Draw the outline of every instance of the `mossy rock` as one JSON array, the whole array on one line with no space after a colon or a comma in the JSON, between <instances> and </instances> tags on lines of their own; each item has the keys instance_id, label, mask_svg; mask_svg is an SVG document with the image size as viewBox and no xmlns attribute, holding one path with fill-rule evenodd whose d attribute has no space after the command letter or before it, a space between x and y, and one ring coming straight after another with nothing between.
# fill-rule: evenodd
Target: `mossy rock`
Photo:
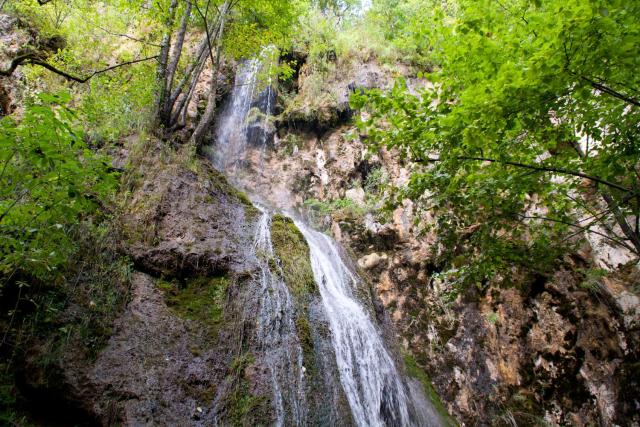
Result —
<instances>
[{"instance_id":1,"label":"mossy rock","mask_svg":"<svg viewBox=\"0 0 640 427\"><path fill-rule=\"evenodd\" d=\"M223 305L229 281L225 276L220 277L200 277L189 279L182 285L170 282L159 281L158 286L164 291L167 304L173 313L182 318L187 320L196 321L210 328L216 329L222 321L224 310Z\"/></svg>"},{"instance_id":2,"label":"mossy rock","mask_svg":"<svg viewBox=\"0 0 640 427\"><path fill-rule=\"evenodd\" d=\"M301 347L303 353L304 363L309 376L314 377L317 373L317 368L315 364L315 348L311 330L311 326L305 310L303 312L299 313L296 319L296 328Z\"/></svg>"},{"instance_id":3,"label":"mossy rock","mask_svg":"<svg viewBox=\"0 0 640 427\"><path fill-rule=\"evenodd\" d=\"M233 384L231 393L227 395L224 404L227 412L225 419L226 425L239 426L266 426L271 424L273 417L271 402L268 396L255 394L251 392L250 382L246 370L256 362L252 354L244 353L235 358L230 365L230 372L227 379Z\"/></svg>"},{"instance_id":4,"label":"mossy rock","mask_svg":"<svg viewBox=\"0 0 640 427\"><path fill-rule=\"evenodd\" d=\"M458 425L454 419L449 414L432 384L428 375L417 363L411 354L406 353L404 356L405 367L408 375L420 381L422 385L427 398L433 405L439 414L443 425L449 427L453 427Z\"/></svg>"},{"instance_id":5,"label":"mossy rock","mask_svg":"<svg viewBox=\"0 0 640 427\"><path fill-rule=\"evenodd\" d=\"M275 215L272 220L271 231L272 240L275 253L280 262L283 278L285 282L295 297L300 297L319 292L314 277L310 259L310 251L307 243L302 234L291 219L281 215Z\"/></svg>"}]
</instances>

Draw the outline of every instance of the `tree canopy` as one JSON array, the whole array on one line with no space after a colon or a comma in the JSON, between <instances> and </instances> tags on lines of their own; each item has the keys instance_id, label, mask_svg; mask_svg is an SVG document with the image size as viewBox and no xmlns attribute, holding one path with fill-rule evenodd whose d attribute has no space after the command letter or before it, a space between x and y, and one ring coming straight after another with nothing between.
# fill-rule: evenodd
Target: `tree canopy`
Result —
<instances>
[{"instance_id":1,"label":"tree canopy","mask_svg":"<svg viewBox=\"0 0 640 427\"><path fill-rule=\"evenodd\" d=\"M420 88L401 80L390 93L377 90L353 96L353 106L369 111L362 124L372 143L397 148L414 164L411 180L400 196L420 201L421 206L436 211L440 236L446 248L443 257L467 259L463 276L472 281L490 277L510 263L527 264L535 257L552 258L584 231L640 254L639 116L640 6L637 2L584 0L492 1L459 0L454 6L430 1L428 16L408 21L396 34L421 34L421 52L433 64L417 74L432 83Z\"/></svg>"}]
</instances>

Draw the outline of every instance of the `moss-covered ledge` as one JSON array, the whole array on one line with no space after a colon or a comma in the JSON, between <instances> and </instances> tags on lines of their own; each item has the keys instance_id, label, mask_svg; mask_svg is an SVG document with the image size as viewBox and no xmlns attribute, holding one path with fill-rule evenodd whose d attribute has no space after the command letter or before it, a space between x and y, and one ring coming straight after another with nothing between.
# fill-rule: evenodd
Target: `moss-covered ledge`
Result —
<instances>
[{"instance_id":1,"label":"moss-covered ledge","mask_svg":"<svg viewBox=\"0 0 640 427\"><path fill-rule=\"evenodd\" d=\"M319 292L314 277L310 259L310 249L303 235L291 219L278 214L273 217L271 225L271 233L272 241L275 253L280 262L281 271L283 278L293 295L298 298L311 294Z\"/></svg>"},{"instance_id":2,"label":"moss-covered ledge","mask_svg":"<svg viewBox=\"0 0 640 427\"><path fill-rule=\"evenodd\" d=\"M433 405L440 417L440 420L445 427L455 427L459 425L454 418L449 414L440 397L431 382L431 380L426 372L418 364L412 355L408 352L404 354L404 361L406 372L409 376L418 380L422 385L427 398Z\"/></svg>"},{"instance_id":3,"label":"moss-covered ledge","mask_svg":"<svg viewBox=\"0 0 640 427\"><path fill-rule=\"evenodd\" d=\"M229 278L225 276L217 277L198 277L190 278L181 283L176 280L170 281L158 280L157 285L163 292L167 305L173 314L183 319L195 322L207 331L211 337L215 337L219 329L223 324L225 296L230 282Z\"/></svg>"}]
</instances>

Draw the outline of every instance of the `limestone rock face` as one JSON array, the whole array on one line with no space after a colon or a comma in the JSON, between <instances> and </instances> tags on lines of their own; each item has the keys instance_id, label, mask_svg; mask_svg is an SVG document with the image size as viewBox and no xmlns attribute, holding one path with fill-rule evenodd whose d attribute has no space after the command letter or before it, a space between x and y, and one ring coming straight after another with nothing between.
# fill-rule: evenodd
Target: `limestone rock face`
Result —
<instances>
[{"instance_id":1,"label":"limestone rock face","mask_svg":"<svg viewBox=\"0 0 640 427\"><path fill-rule=\"evenodd\" d=\"M1 69L6 69L11 60L19 55L22 49L34 42L34 36L21 26L17 20L9 15L0 12L0 65ZM19 68L9 77L0 77L0 117L6 115L13 113L20 106L21 96L21 85L20 80L23 75Z\"/></svg>"},{"instance_id":2,"label":"limestone rock face","mask_svg":"<svg viewBox=\"0 0 640 427\"><path fill-rule=\"evenodd\" d=\"M361 206L365 206L365 191L360 187L351 189L345 191L345 198L351 200Z\"/></svg>"},{"instance_id":3,"label":"limestone rock face","mask_svg":"<svg viewBox=\"0 0 640 427\"><path fill-rule=\"evenodd\" d=\"M388 88L392 86L395 80L398 70L391 70L373 59L364 63L357 63L346 62L337 64L328 74L323 77L323 87L319 90L308 77L312 72L307 64L302 65L297 83L298 91L297 95L286 107L282 119L285 124L293 124L298 128L306 128L323 132L336 127L350 118L353 113L349 105L349 97L354 91L376 88ZM406 67L398 65L403 71L407 71Z\"/></svg>"}]
</instances>

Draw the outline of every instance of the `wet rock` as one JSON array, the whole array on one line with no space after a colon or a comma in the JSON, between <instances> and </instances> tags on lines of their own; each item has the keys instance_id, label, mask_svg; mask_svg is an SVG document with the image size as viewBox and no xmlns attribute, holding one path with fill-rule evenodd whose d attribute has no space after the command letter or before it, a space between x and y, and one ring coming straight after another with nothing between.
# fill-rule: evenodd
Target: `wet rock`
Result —
<instances>
[{"instance_id":1,"label":"wet rock","mask_svg":"<svg viewBox=\"0 0 640 427\"><path fill-rule=\"evenodd\" d=\"M185 168L154 166L154 162L162 163L158 156L146 160L155 171L146 175L144 181L132 195L129 212L124 218L125 225L129 241L127 246L139 269L158 275L185 277L196 274L204 275L219 274L231 271L237 273L252 270L250 250L257 212L243 195L231 187L224 178L204 163L199 163L199 170L195 172Z\"/></svg>"}]
</instances>

